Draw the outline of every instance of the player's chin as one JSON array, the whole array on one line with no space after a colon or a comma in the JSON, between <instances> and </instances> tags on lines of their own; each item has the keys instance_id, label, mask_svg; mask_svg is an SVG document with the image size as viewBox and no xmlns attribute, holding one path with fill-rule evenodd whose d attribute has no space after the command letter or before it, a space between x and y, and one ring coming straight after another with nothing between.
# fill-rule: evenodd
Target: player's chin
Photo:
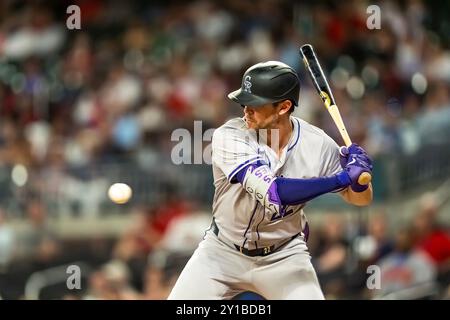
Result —
<instances>
[{"instance_id":1,"label":"player's chin","mask_svg":"<svg viewBox=\"0 0 450 320\"><path fill-rule=\"evenodd\" d=\"M246 123L247 128L250 129L258 129L258 126L256 122L251 120L246 119L245 121Z\"/></svg>"}]
</instances>

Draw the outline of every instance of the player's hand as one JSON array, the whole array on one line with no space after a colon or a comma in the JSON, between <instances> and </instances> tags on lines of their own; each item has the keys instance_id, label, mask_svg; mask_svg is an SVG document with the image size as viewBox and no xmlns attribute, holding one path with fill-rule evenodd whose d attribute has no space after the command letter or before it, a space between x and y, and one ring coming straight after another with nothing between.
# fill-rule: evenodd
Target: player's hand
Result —
<instances>
[{"instance_id":1,"label":"player's hand","mask_svg":"<svg viewBox=\"0 0 450 320\"><path fill-rule=\"evenodd\" d=\"M348 175L351 181L351 188L353 191L360 192L365 191L368 187L368 185L362 185L358 183L358 179L360 175L364 172L372 173L373 166L372 166L370 158L366 157L370 160L368 162L364 155L360 154L350 154L348 157L348 161L344 168Z\"/></svg>"},{"instance_id":2,"label":"player's hand","mask_svg":"<svg viewBox=\"0 0 450 320\"><path fill-rule=\"evenodd\" d=\"M368 166L372 167L372 160L367 153L362 147L355 143L352 143L349 147L343 146L339 148L340 158L341 167L344 168L347 164L349 161L349 156L352 155L357 155L359 160L366 162Z\"/></svg>"}]
</instances>

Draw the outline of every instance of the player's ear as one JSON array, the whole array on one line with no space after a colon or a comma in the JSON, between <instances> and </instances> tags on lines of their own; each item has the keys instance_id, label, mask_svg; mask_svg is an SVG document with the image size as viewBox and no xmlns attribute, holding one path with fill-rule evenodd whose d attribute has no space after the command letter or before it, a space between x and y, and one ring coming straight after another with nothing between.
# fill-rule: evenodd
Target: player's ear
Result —
<instances>
[{"instance_id":1,"label":"player's ear","mask_svg":"<svg viewBox=\"0 0 450 320\"><path fill-rule=\"evenodd\" d=\"M292 104L293 103L289 100L284 100L279 104L280 108L278 112L280 116L281 115L288 113L291 107L293 107Z\"/></svg>"}]
</instances>

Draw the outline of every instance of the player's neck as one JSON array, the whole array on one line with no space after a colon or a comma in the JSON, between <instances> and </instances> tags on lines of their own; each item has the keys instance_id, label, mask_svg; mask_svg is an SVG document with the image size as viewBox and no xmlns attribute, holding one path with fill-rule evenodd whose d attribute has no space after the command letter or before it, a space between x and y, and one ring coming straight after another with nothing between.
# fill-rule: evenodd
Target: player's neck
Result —
<instances>
[{"instance_id":1,"label":"player's neck","mask_svg":"<svg viewBox=\"0 0 450 320\"><path fill-rule=\"evenodd\" d=\"M281 118L279 123L278 123L272 128L268 130L267 135L267 145L273 149L280 158L282 151L288 143L292 134L293 126L289 116ZM271 141L274 139L279 141Z\"/></svg>"}]
</instances>

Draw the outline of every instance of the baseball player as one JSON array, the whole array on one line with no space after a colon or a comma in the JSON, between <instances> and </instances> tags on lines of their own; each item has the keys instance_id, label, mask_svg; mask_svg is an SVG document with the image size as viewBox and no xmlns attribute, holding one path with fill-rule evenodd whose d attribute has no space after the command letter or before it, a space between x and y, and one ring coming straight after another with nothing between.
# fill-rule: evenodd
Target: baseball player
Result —
<instances>
[{"instance_id":1,"label":"baseball player","mask_svg":"<svg viewBox=\"0 0 450 320\"><path fill-rule=\"evenodd\" d=\"M322 130L291 114L299 99L300 83L297 73L286 64L275 61L268 61L251 66L243 75L241 88L229 94L229 98L243 107L244 117L230 120L215 131L212 140L212 165L215 189L212 223L205 236L181 273L168 299L230 299L244 291L252 291L268 299L324 299L307 247L308 225L303 209L308 201L328 192L339 192L346 202L359 206L369 205L372 200L372 185L358 185L357 180L361 173L372 171L372 161L363 149L355 144L341 151L336 143Z\"/></svg>"}]
</instances>

